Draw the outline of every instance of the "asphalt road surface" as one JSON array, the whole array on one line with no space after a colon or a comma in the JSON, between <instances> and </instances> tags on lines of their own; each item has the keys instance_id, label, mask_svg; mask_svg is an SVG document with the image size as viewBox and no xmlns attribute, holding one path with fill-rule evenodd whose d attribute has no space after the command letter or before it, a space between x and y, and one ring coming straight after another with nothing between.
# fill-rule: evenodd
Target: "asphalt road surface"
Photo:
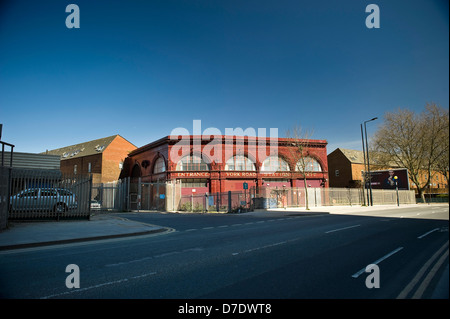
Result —
<instances>
[{"instance_id":1,"label":"asphalt road surface","mask_svg":"<svg viewBox=\"0 0 450 319\"><path fill-rule=\"evenodd\" d=\"M376 212L369 216L362 214L315 214L308 216L288 212L266 217L247 214L232 215L228 214L168 214L150 213L120 214L124 217L171 228L168 232L154 235L0 252L0 297L5 298L76 299L80 298L187 299L201 298L216 299L407 299L448 298L448 232L449 212L448 205L422 205L417 207ZM78 265L79 278L76 271L65 271L68 265ZM79 288L67 288L66 283L76 283L78 278Z\"/></svg>"}]
</instances>

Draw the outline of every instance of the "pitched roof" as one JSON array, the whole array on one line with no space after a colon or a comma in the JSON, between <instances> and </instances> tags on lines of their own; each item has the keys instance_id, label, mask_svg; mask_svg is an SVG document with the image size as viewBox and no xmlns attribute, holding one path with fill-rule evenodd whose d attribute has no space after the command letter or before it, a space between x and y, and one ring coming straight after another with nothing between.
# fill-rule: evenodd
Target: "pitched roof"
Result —
<instances>
[{"instance_id":1,"label":"pitched roof","mask_svg":"<svg viewBox=\"0 0 450 319\"><path fill-rule=\"evenodd\" d=\"M77 144L56 149L47 151L40 154L59 155L61 158L61 160L76 158L102 153L118 135L111 136L94 140Z\"/></svg>"},{"instance_id":2,"label":"pitched roof","mask_svg":"<svg viewBox=\"0 0 450 319\"><path fill-rule=\"evenodd\" d=\"M353 164L364 164L364 155L363 151L354 150L338 148L334 151L339 151ZM382 164L380 161L379 157L380 153L369 152L370 154L370 165L377 165L386 166L386 164ZM389 161L388 166L392 168L396 167L400 167L393 161ZM367 162L367 157L366 160Z\"/></svg>"},{"instance_id":3,"label":"pitched roof","mask_svg":"<svg viewBox=\"0 0 450 319\"><path fill-rule=\"evenodd\" d=\"M363 151L354 150L338 148L347 159L352 163L364 163L364 156Z\"/></svg>"}]
</instances>

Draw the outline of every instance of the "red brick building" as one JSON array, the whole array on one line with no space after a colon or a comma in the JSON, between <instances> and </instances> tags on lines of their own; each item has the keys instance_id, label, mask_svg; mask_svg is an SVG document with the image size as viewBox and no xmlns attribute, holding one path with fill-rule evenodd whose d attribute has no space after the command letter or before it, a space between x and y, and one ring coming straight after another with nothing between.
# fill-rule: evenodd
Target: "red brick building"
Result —
<instances>
[{"instance_id":1,"label":"red brick building","mask_svg":"<svg viewBox=\"0 0 450 319\"><path fill-rule=\"evenodd\" d=\"M98 139L56 149L44 152L45 154L56 155L60 155L60 169L63 174L92 174L94 184L99 183L104 183L117 181L122 170L123 163L125 159L131 151L137 147L119 135L114 135L107 137Z\"/></svg>"},{"instance_id":2,"label":"red brick building","mask_svg":"<svg viewBox=\"0 0 450 319\"><path fill-rule=\"evenodd\" d=\"M265 186L276 187L304 187L303 171L306 176L308 187L328 187L327 141L323 140L296 140L281 138L268 138L223 136L191 136L168 136L139 148L131 152L126 160L121 177L141 178L141 182L157 182L176 181L181 183L182 195L221 192L242 190L244 182L248 184L248 188ZM301 142L305 145L304 152L307 168L302 170L295 153L296 149L292 141Z\"/></svg>"}]
</instances>

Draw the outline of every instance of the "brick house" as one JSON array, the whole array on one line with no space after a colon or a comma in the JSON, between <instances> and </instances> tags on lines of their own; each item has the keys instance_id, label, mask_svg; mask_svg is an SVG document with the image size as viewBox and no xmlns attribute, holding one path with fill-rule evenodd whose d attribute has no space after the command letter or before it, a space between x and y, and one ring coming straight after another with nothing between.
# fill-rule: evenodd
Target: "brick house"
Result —
<instances>
[{"instance_id":1,"label":"brick house","mask_svg":"<svg viewBox=\"0 0 450 319\"><path fill-rule=\"evenodd\" d=\"M361 151L338 148L326 156L328 157L329 178L329 183L330 187L362 187L362 172L365 170L364 165L364 153ZM445 176L437 172L432 172L431 187L431 191L435 193L443 193L448 192L448 187ZM372 172L377 170L394 169L394 170L399 168L394 165L387 167L377 164L375 159L371 157L370 160L370 169ZM427 172L424 170L419 176L421 184L427 180ZM417 189L416 185L410 180L411 189Z\"/></svg>"},{"instance_id":2,"label":"brick house","mask_svg":"<svg viewBox=\"0 0 450 319\"><path fill-rule=\"evenodd\" d=\"M60 169L62 173L71 174L92 174L94 184L99 183L106 183L118 180L122 170L123 162L130 152L136 149L137 147L119 135L112 136L98 139L44 152L46 154L60 156Z\"/></svg>"},{"instance_id":3,"label":"brick house","mask_svg":"<svg viewBox=\"0 0 450 319\"><path fill-rule=\"evenodd\" d=\"M329 171L329 181L330 187L360 187L362 182L362 172L365 170L364 165L364 157L362 151L351 150L347 149L338 148L327 155Z\"/></svg>"}]
</instances>

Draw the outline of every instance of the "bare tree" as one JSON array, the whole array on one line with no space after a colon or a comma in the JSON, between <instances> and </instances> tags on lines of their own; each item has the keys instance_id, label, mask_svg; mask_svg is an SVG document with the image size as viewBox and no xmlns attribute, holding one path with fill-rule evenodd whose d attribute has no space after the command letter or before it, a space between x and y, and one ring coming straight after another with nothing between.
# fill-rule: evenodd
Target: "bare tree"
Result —
<instances>
[{"instance_id":1,"label":"bare tree","mask_svg":"<svg viewBox=\"0 0 450 319\"><path fill-rule=\"evenodd\" d=\"M442 108L438 107L434 104L428 104L426 108L428 115L425 120L430 123L432 123L432 129L436 129L433 142L434 146L434 154L435 159L431 165L431 172L441 173L447 180L447 188L449 183L449 111Z\"/></svg>"},{"instance_id":2,"label":"bare tree","mask_svg":"<svg viewBox=\"0 0 450 319\"><path fill-rule=\"evenodd\" d=\"M411 179L417 187L419 194L425 202L424 190L429 185L433 173L436 166L440 161L445 162L445 152L448 152L448 110L445 110L433 104L427 104L424 111L419 114L407 109L398 109L397 112L387 112L384 116L384 122L375 134L373 142L374 151L377 153L377 159L380 163L384 162L387 167L393 163L397 166L407 168ZM426 171L426 179L422 180L419 176ZM448 168L448 156L446 163Z\"/></svg>"},{"instance_id":3,"label":"bare tree","mask_svg":"<svg viewBox=\"0 0 450 319\"><path fill-rule=\"evenodd\" d=\"M304 130L301 126L297 125L291 129L287 130L286 135L288 142L292 147L288 147L289 152L291 157L295 162L295 169L303 175L305 195L305 208L309 211L308 191L306 173L310 164L308 160L309 156L308 150L310 143L310 139L313 133L313 130Z\"/></svg>"}]
</instances>

